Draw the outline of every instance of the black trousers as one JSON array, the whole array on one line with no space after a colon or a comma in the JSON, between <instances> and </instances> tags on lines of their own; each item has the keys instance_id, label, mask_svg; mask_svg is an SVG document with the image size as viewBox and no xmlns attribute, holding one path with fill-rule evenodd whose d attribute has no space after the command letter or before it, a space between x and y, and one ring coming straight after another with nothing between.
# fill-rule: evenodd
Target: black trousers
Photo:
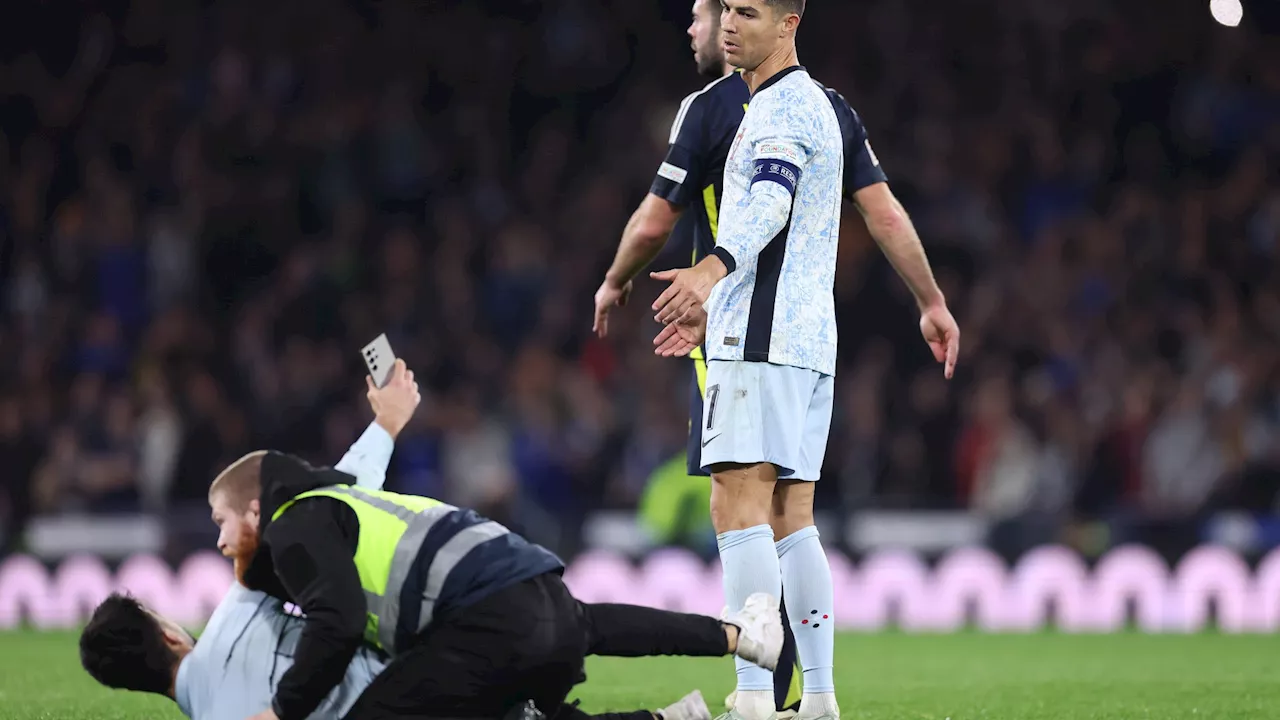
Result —
<instances>
[{"instance_id":1,"label":"black trousers","mask_svg":"<svg viewBox=\"0 0 1280 720\"><path fill-rule=\"evenodd\" d=\"M346 719L419 718L443 719L486 718L497 720L519 704L531 700L551 720L581 720L588 715L565 701L572 688L586 679L584 661L587 655L635 657L659 655L724 656L729 648L721 622L706 616L670 612L630 605L586 604L574 599L558 574L548 573L508 588L474 604L439 616L413 646L396 656L360 697ZM611 719L651 720L648 712L609 715Z\"/></svg>"}]
</instances>

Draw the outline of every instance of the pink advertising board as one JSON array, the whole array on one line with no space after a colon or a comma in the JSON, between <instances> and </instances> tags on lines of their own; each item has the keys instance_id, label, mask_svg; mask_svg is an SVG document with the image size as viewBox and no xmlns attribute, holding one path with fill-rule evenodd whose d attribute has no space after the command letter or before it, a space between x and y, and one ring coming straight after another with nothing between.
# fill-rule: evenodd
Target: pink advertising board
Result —
<instances>
[{"instance_id":1,"label":"pink advertising board","mask_svg":"<svg viewBox=\"0 0 1280 720\"><path fill-rule=\"evenodd\" d=\"M979 629L995 632L1028 632L1052 625L1069 632L1111 632L1122 628L1131 607L1138 627L1145 632L1193 632L1207 627L1212 607L1224 632L1273 632L1280 629L1280 549L1271 553L1252 571L1233 551L1211 546L1197 548L1171 568L1152 551L1138 545L1115 548L1089 569L1071 549L1048 546L1030 552L1010 567L985 548L957 548L931 567L914 554L898 551L879 551L856 564L838 553L830 553L836 592L836 621L841 628L870 631L894 624L909 632L946 632L961 628L971 616ZM193 626L203 622L224 594L233 577L229 563L215 553L197 553L175 568L148 554L131 557L113 572L94 556L71 556L52 569L28 556L12 556L0 561L0 627L69 628L82 623L97 603L113 590L127 590L166 615ZM719 564L707 564L684 550L661 550L637 564L614 554L594 552L577 557L565 575L575 595L586 602L624 602L713 615L720 613L722 602Z\"/></svg>"}]
</instances>

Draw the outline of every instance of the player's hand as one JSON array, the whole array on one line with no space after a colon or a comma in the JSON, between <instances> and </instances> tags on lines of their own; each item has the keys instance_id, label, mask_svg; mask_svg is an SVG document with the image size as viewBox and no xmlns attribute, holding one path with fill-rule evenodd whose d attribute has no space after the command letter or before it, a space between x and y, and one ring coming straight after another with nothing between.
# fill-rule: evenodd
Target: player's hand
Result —
<instances>
[{"instance_id":1,"label":"player's hand","mask_svg":"<svg viewBox=\"0 0 1280 720\"><path fill-rule=\"evenodd\" d=\"M397 359L394 365L387 383L383 388L377 388L371 376L366 376L367 398L375 415L375 421L386 430L394 440L411 419L421 400L419 387L415 380L413 371L408 370L403 359Z\"/></svg>"},{"instance_id":2,"label":"player's hand","mask_svg":"<svg viewBox=\"0 0 1280 720\"><path fill-rule=\"evenodd\" d=\"M633 288L633 283L629 281L620 287L606 278L595 294L595 312L593 330L600 338L606 337L608 328L608 316L613 306L625 307Z\"/></svg>"},{"instance_id":3,"label":"player's hand","mask_svg":"<svg viewBox=\"0 0 1280 720\"><path fill-rule=\"evenodd\" d=\"M664 357L685 357L705 341L707 314L699 305L675 322L665 325L654 340L655 354Z\"/></svg>"},{"instance_id":4,"label":"player's hand","mask_svg":"<svg viewBox=\"0 0 1280 720\"><path fill-rule=\"evenodd\" d=\"M695 307L701 310L707 301L714 286L725 275L725 267L718 257L712 255L690 268L651 273L653 279L672 282L653 304L652 309L656 312L655 320L666 325L674 323Z\"/></svg>"},{"instance_id":5,"label":"player's hand","mask_svg":"<svg viewBox=\"0 0 1280 720\"><path fill-rule=\"evenodd\" d=\"M944 375L946 379L952 379L959 352L960 331L954 318L944 304L926 309L922 314L920 322L921 333L931 350L937 362L944 363Z\"/></svg>"},{"instance_id":6,"label":"player's hand","mask_svg":"<svg viewBox=\"0 0 1280 720\"><path fill-rule=\"evenodd\" d=\"M247 720L279 720L278 716L275 714L274 710L268 710L251 717Z\"/></svg>"}]
</instances>

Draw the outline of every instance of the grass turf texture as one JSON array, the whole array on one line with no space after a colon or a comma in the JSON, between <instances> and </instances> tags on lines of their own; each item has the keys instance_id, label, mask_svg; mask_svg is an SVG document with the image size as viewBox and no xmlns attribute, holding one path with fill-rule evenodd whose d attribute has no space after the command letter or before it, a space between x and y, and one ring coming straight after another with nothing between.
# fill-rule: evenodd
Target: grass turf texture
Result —
<instances>
[{"instance_id":1,"label":"grass turf texture","mask_svg":"<svg viewBox=\"0 0 1280 720\"><path fill-rule=\"evenodd\" d=\"M1280 718L1280 639L1269 636L1228 636L1212 634L1185 636L1072 636L1053 634L993 636L967 633L947 636L839 635L835 673L843 717L848 720L967 720L971 718L1007 718L1011 720L1227 718ZM175 706L165 699L102 689L79 667L74 633L0 632L0 720L148 719L181 718ZM588 682L578 689L583 709L591 712L662 707L695 687L702 690L715 714L733 685L732 662L726 659L659 658L655 659L591 659Z\"/></svg>"}]
</instances>

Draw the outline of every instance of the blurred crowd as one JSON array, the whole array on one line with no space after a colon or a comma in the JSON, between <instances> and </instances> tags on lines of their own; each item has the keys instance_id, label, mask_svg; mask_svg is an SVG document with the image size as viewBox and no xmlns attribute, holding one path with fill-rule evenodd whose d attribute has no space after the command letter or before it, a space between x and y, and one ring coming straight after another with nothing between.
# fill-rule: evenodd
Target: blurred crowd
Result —
<instances>
[{"instance_id":1,"label":"blurred crowd","mask_svg":"<svg viewBox=\"0 0 1280 720\"><path fill-rule=\"evenodd\" d=\"M660 288L645 280L605 342L591 336L591 300L630 211L649 186L680 98L701 86L683 30L691 4L595 0L390 3L119 0L64 13L44 3L0 33L0 528L13 532L34 514L152 512L201 507L211 476L244 451L271 446L332 464L368 422L359 348L383 331L424 383L424 405L398 445L388 487L474 506L558 547L572 547L583 514L597 508L633 508L651 472L684 451L689 366L653 357L648 301ZM919 337L911 299L848 207L836 288L842 355L833 433L818 499L825 509L967 507L993 520L1032 518L1043 529L1081 518L1133 523L1186 519L1219 507L1275 512L1280 470L1280 43L1252 27L1216 28L1200 3L996 1L971 4L878 0L812 4L800 33L800 59L818 79L842 91L865 118L875 151L920 231L963 334L960 371L948 384ZM679 265L689 249L668 247L659 264Z\"/></svg>"}]
</instances>

